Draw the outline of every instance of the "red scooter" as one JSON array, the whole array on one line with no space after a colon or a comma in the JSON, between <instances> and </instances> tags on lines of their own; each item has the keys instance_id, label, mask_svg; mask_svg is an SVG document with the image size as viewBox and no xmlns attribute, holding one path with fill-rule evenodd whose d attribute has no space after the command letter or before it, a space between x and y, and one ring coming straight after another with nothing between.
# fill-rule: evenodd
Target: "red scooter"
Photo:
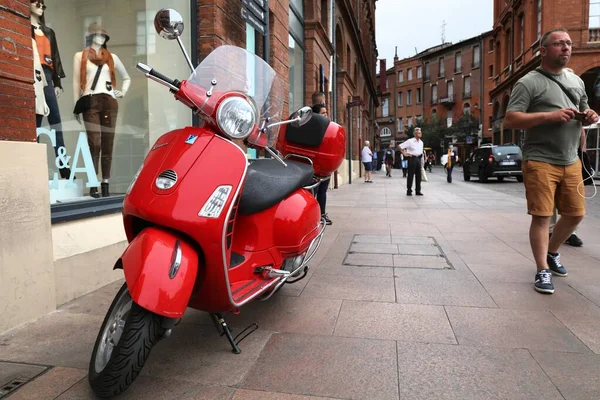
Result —
<instances>
[{"instance_id":1,"label":"red scooter","mask_svg":"<svg viewBox=\"0 0 600 400\"><path fill-rule=\"evenodd\" d=\"M172 80L143 64L136 66L149 78L169 88L177 100L188 106L202 120L201 127L188 127L166 133L153 145L127 191L123 206L124 225L129 245L114 267L123 270L126 282L118 292L107 313L96 340L89 366L89 382L94 392L103 398L122 393L137 377L156 343L169 335L188 307L209 312L220 334L226 336L234 353L240 353L239 342L258 327L255 323L234 338L221 313L238 311L241 306L256 299L267 300L285 284L294 283L306 276L309 261L317 251L326 226L312 191L325 178L341 165L345 151L345 134L340 126L318 115L313 115L308 107L302 108L285 121L279 121L284 93L273 69L261 59L242 49L231 46L220 46L194 69L179 38L183 29L182 18L175 10L163 9L156 14L155 27L160 35L168 39L177 39L193 72L187 81ZM247 146L268 152L273 158L249 161L243 151L232 140L243 140Z\"/></svg>"}]
</instances>

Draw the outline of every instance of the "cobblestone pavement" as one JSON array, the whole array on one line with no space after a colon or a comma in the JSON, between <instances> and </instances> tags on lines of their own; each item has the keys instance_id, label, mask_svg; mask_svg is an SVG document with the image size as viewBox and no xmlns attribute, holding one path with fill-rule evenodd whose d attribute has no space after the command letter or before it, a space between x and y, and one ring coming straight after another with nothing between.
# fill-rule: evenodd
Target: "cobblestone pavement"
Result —
<instances>
[{"instance_id":1,"label":"cobblestone pavement","mask_svg":"<svg viewBox=\"0 0 600 400\"><path fill-rule=\"evenodd\" d=\"M261 327L242 343L242 355L231 354L226 341L218 336L205 313L190 310L169 338L156 346L140 377L120 399L191 399L280 400L355 399L599 399L600 395L600 287L599 197L587 202L591 213L579 227L585 246L581 248L561 247L563 261L570 276L555 279L555 295L539 295L532 287L535 270L527 238L528 224L522 186L512 179L502 183L463 182L458 169L453 184L446 183L443 171L436 168L423 187L424 197L406 197L402 174L394 171L392 179L377 171L372 185L358 181L329 192L328 211L334 225L329 226L308 278L285 288L268 302L250 304L236 316L226 316L236 332L255 322ZM9 399L93 399L86 377L91 350L102 319L121 282L117 282L65 305L59 310L0 337L0 384L15 377L37 377L14 392Z\"/></svg>"}]
</instances>

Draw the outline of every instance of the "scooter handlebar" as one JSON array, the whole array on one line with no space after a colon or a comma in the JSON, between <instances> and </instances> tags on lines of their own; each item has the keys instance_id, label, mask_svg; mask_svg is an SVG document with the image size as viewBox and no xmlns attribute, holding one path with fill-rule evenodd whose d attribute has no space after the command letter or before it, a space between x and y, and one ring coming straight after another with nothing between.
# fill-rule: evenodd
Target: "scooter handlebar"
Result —
<instances>
[{"instance_id":1,"label":"scooter handlebar","mask_svg":"<svg viewBox=\"0 0 600 400\"><path fill-rule=\"evenodd\" d=\"M173 80L162 74L151 67L147 65L139 62L136 66L137 69L153 80L166 86L175 91L179 90L180 83L176 80Z\"/></svg>"}]
</instances>

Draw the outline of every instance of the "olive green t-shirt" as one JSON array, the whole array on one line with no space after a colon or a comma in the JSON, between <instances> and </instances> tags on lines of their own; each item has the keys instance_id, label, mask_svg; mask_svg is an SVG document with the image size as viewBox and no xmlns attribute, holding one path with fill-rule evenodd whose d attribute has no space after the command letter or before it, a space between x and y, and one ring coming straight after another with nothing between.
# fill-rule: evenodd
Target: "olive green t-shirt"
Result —
<instances>
[{"instance_id":1,"label":"olive green t-shirt","mask_svg":"<svg viewBox=\"0 0 600 400\"><path fill-rule=\"evenodd\" d=\"M519 80L513 88L507 110L526 113L549 112L566 108L577 108L581 111L588 110L588 99L583 81L575 74L565 69L561 74L551 74L555 79L562 83L578 102L576 106L557 84L535 70L530 72ZM573 120L566 123L545 123L526 130L524 143L522 151L524 160L535 160L557 165L569 165L576 162L582 126L580 122Z\"/></svg>"}]
</instances>

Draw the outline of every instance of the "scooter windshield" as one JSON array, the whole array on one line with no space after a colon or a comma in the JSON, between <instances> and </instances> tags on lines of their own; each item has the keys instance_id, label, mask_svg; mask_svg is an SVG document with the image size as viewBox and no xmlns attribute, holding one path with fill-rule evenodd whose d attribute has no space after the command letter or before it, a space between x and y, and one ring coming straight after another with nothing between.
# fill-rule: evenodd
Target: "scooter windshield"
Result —
<instances>
[{"instance_id":1,"label":"scooter windshield","mask_svg":"<svg viewBox=\"0 0 600 400\"><path fill-rule=\"evenodd\" d=\"M204 59L191 75L188 81L214 93L221 93L236 92L245 94L252 101L257 113L258 126L262 127L265 120L271 123L280 121L283 104L283 86L271 66L254 54L235 46L224 45L217 48ZM255 144L274 146L277 141L279 127L274 127L259 135L249 137L248 141ZM202 104L196 104L200 109Z\"/></svg>"}]
</instances>

